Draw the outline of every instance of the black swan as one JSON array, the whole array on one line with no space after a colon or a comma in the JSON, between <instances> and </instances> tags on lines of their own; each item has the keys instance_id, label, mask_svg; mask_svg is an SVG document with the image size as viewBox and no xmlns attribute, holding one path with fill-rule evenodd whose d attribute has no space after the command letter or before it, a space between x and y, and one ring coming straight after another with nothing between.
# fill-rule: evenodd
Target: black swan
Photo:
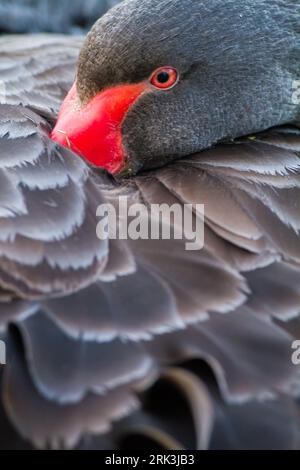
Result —
<instances>
[{"instance_id":1,"label":"black swan","mask_svg":"<svg viewBox=\"0 0 300 470\"><path fill-rule=\"evenodd\" d=\"M85 39L43 35L0 38L0 338L6 346L7 362L1 369L0 447L21 448L31 445L40 448L124 448L138 442L141 447L175 449L299 449L299 367L292 362L293 342L300 337L300 129L300 2L251 0L127 0L116 6L98 21ZM129 203L205 204L205 242L203 250L185 251L185 239L100 240L96 235L97 207L103 200L116 204L120 195L128 197Z\"/></svg>"}]
</instances>

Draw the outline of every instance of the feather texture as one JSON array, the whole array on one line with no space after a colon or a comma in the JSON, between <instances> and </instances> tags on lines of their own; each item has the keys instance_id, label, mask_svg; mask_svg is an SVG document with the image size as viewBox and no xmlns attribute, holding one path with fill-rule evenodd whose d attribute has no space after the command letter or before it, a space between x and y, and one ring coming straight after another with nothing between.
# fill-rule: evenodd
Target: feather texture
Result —
<instances>
[{"instance_id":1,"label":"feather texture","mask_svg":"<svg viewBox=\"0 0 300 470\"><path fill-rule=\"evenodd\" d=\"M294 396L299 393L300 377L290 360L294 323L280 324L299 316L300 236L299 188L300 184L300 130L279 128L257 136L255 140L244 139L217 147L175 162L171 165L118 183L92 168L71 152L54 144L47 136L64 94L74 78L74 68L81 40L42 35L36 37L0 39L1 78L6 90L0 110L0 331L10 348L9 362L3 369L2 396L4 409L21 436L38 447L84 447L82 437L110 431L120 447L134 436L167 448L246 448L251 447L296 448L299 425ZM197 203L206 205L204 250L190 252L184 249L185 240L100 241L96 236L96 208L102 202L117 202L120 195L129 195L129 203ZM155 391L161 387L167 393L174 389L181 406L162 410ZM141 410L111 426L140 405Z\"/></svg>"}]
</instances>

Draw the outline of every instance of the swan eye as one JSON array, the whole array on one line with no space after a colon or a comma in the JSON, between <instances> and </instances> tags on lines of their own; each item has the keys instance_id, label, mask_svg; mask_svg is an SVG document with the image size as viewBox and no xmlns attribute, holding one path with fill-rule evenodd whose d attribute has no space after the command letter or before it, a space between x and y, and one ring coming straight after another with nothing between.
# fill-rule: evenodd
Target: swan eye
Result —
<instances>
[{"instance_id":1,"label":"swan eye","mask_svg":"<svg viewBox=\"0 0 300 470\"><path fill-rule=\"evenodd\" d=\"M172 67L162 67L154 71L150 78L150 83L154 86L159 89L164 89L164 90L172 88L178 81L178 73L176 69Z\"/></svg>"}]
</instances>

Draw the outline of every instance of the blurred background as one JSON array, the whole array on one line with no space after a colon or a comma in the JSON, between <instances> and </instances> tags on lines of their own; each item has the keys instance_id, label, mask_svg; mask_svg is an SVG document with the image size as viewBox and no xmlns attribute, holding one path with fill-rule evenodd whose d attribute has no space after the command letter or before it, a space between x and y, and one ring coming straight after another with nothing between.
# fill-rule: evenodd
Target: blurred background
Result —
<instances>
[{"instance_id":1,"label":"blurred background","mask_svg":"<svg viewBox=\"0 0 300 470\"><path fill-rule=\"evenodd\" d=\"M96 20L100 16L111 7L120 2L120 0L0 0L0 34L15 33L25 33L30 32L34 33L43 32L49 32L75 34L81 34L86 32Z\"/></svg>"}]
</instances>

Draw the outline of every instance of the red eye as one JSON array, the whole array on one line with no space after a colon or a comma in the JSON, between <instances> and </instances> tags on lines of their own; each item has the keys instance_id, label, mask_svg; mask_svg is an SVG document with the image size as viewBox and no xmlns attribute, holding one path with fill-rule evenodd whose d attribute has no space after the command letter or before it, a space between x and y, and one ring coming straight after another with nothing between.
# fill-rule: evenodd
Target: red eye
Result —
<instances>
[{"instance_id":1,"label":"red eye","mask_svg":"<svg viewBox=\"0 0 300 470\"><path fill-rule=\"evenodd\" d=\"M178 79L178 74L177 70L172 67L162 67L158 69L151 75L150 80L151 84L157 88L162 89L169 89L171 88L177 83Z\"/></svg>"}]
</instances>

